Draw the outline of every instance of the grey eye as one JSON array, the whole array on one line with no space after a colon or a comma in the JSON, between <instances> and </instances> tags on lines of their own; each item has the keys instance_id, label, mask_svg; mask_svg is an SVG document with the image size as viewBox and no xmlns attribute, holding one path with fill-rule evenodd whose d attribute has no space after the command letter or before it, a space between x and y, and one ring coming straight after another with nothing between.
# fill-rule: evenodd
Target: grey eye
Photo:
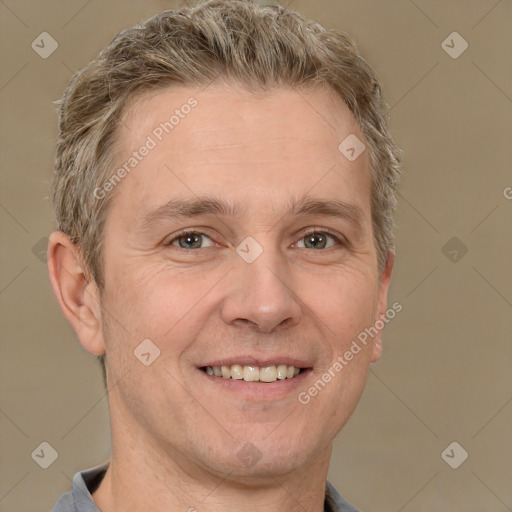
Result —
<instances>
[{"instance_id":1,"label":"grey eye","mask_svg":"<svg viewBox=\"0 0 512 512\"><path fill-rule=\"evenodd\" d=\"M184 249L197 249L213 245L213 243L210 238L205 235L201 233L193 232L189 232L187 233L182 233L172 241L170 245L178 246ZM201 244L206 243L206 246Z\"/></svg>"},{"instance_id":2,"label":"grey eye","mask_svg":"<svg viewBox=\"0 0 512 512\"><path fill-rule=\"evenodd\" d=\"M301 248L316 249L325 249L334 246L337 240L332 236L325 233L319 232L313 232L315 233L310 233L302 237L297 246ZM304 245L299 245L302 243Z\"/></svg>"}]
</instances>

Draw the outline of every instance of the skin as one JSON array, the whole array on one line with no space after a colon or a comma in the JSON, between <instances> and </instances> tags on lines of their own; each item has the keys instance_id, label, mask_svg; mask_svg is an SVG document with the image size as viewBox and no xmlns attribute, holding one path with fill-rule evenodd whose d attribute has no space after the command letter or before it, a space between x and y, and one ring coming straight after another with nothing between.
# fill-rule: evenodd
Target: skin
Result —
<instances>
[{"instance_id":1,"label":"skin","mask_svg":"<svg viewBox=\"0 0 512 512\"><path fill-rule=\"evenodd\" d=\"M323 510L325 486L333 440L353 412L365 384L370 364L382 355L381 332L305 406L297 400L298 393L311 387L364 329L372 325L387 310L387 295L394 255L389 251L385 270L379 275L371 225L369 159L366 151L351 163L337 148L350 133L365 140L348 108L325 87L298 91L283 88L256 95L235 86L221 85L204 89L174 88L144 96L131 104L120 127L117 147L119 162L124 162L171 113L193 95L199 103L117 186L106 224L103 259L105 286L101 296L95 282L89 282L78 250L62 232L52 233L48 254L51 281L62 309L86 349L93 354L106 354L113 450L108 472L93 498L103 512L118 510L212 511L259 510ZM230 387L221 379L208 376L198 367L231 358L276 359L293 357L309 368L299 379L275 384L239 383ZM236 215L212 214L155 220L143 225L149 213L170 200L207 196L227 200L239 209ZM336 200L357 206L362 212L361 222L318 214L309 215L289 214L290 201L306 196L323 201ZM253 263L246 263L235 250L248 235L254 238L264 251ZM151 339L161 354L147 367L132 354L143 339ZM206 235L196 248L182 248L176 235L185 227ZM328 237L315 249L306 243L312 231L336 235L342 242ZM249 463L239 455L244 447L260 458Z\"/></svg>"}]
</instances>

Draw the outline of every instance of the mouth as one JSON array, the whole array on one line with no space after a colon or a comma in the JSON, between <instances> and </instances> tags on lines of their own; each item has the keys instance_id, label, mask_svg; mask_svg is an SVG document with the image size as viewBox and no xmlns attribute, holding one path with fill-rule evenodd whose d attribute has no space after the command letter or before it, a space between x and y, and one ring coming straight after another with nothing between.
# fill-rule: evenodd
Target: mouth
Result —
<instances>
[{"instance_id":1,"label":"mouth","mask_svg":"<svg viewBox=\"0 0 512 512\"><path fill-rule=\"evenodd\" d=\"M246 382L250 382L273 383L273 382L294 379L309 369L285 364L281 364L265 366L261 366L234 364L233 365L211 366L203 366L200 369L210 376L217 377L223 379L242 380Z\"/></svg>"}]
</instances>

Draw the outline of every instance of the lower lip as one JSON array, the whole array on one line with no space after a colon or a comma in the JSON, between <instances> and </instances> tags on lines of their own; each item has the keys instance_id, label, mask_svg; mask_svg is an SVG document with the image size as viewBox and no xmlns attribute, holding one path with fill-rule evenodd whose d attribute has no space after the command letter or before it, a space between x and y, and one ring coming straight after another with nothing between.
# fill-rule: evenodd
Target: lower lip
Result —
<instances>
[{"instance_id":1,"label":"lower lip","mask_svg":"<svg viewBox=\"0 0 512 512\"><path fill-rule=\"evenodd\" d=\"M298 387L301 386L308 377L312 370L309 368L304 370L297 376L290 379L277 380L274 382L267 383L259 381L253 382L247 382L242 379L239 380L208 375L205 371L198 369L201 373L211 384L220 386L228 392L232 392L243 395L248 398L264 399L267 400L277 398L281 398L297 390Z\"/></svg>"}]
</instances>

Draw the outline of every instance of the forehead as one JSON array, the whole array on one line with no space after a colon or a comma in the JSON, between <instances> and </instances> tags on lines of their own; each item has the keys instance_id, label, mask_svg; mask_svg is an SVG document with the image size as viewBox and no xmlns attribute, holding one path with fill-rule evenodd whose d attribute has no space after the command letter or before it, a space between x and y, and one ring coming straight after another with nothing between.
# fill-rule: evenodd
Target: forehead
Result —
<instances>
[{"instance_id":1,"label":"forehead","mask_svg":"<svg viewBox=\"0 0 512 512\"><path fill-rule=\"evenodd\" d=\"M366 151L354 161L349 161L339 150L340 143L351 135L364 140L356 121L343 101L328 88L304 89L282 88L256 94L239 87L211 86L203 90L191 88L174 88L151 93L137 99L128 106L119 127L117 142L117 159L120 166L131 160L135 164L119 187L134 201L153 205L168 201L171 194L188 196L206 192L250 201L259 196L271 195L276 200L287 195L298 197L309 191L335 196L360 195L369 206L370 178Z\"/></svg>"}]
</instances>

